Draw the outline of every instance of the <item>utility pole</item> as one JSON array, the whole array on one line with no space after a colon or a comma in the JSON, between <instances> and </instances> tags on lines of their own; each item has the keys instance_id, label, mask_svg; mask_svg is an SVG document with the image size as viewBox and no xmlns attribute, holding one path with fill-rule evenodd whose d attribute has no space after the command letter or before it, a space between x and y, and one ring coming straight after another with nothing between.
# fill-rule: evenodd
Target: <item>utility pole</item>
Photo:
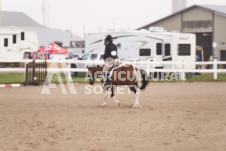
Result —
<instances>
[{"instance_id":1,"label":"utility pole","mask_svg":"<svg viewBox=\"0 0 226 151\"><path fill-rule=\"evenodd\" d=\"M70 26L70 36L71 40L73 36L72 30L72 26Z\"/></svg>"},{"instance_id":2,"label":"utility pole","mask_svg":"<svg viewBox=\"0 0 226 151\"><path fill-rule=\"evenodd\" d=\"M85 24L83 28L84 34L84 39L86 35L86 27Z\"/></svg>"},{"instance_id":3,"label":"utility pole","mask_svg":"<svg viewBox=\"0 0 226 151\"><path fill-rule=\"evenodd\" d=\"M101 33L101 25L99 25L99 33Z\"/></svg>"},{"instance_id":4,"label":"utility pole","mask_svg":"<svg viewBox=\"0 0 226 151\"><path fill-rule=\"evenodd\" d=\"M113 27L115 33L116 29L115 18L113 20Z\"/></svg>"},{"instance_id":5,"label":"utility pole","mask_svg":"<svg viewBox=\"0 0 226 151\"><path fill-rule=\"evenodd\" d=\"M42 8L43 20L43 25L48 26L49 26L49 12L50 8L49 4L49 0L43 0Z\"/></svg>"}]
</instances>

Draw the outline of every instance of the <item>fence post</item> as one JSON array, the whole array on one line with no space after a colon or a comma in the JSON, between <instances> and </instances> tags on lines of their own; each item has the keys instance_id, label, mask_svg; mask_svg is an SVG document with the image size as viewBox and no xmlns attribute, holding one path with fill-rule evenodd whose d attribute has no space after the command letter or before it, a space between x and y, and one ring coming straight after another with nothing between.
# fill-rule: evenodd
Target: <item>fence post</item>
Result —
<instances>
[{"instance_id":1,"label":"fence post","mask_svg":"<svg viewBox=\"0 0 226 151\"><path fill-rule=\"evenodd\" d=\"M44 82L45 86L48 86L49 85L48 80L47 68L48 66L47 67L47 62L45 58L44 67L44 72L43 70L44 74L44 77L45 81Z\"/></svg>"},{"instance_id":2,"label":"fence post","mask_svg":"<svg viewBox=\"0 0 226 151\"><path fill-rule=\"evenodd\" d=\"M28 71L27 62L25 62L25 75L24 76L25 80L23 81L25 81L24 85L26 86L28 83Z\"/></svg>"},{"instance_id":3,"label":"fence post","mask_svg":"<svg viewBox=\"0 0 226 151\"><path fill-rule=\"evenodd\" d=\"M67 80L69 80L66 82L72 82L71 71L70 72L71 67L71 63L69 61L68 63L68 68L67 66L68 70L68 75L66 76L68 76Z\"/></svg>"},{"instance_id":4,"label":"fence post","mask_svg":"<svg viewBox=\"0 0 226 151\"><path fill-rule=\"evenodd\" d=\"M33 60L32 67L32 82L33 84L36 83L36 77L35 73L36 65L35 60Z\"/></svg>"},{"instance_id":5,"label":"fence post","mask_svg":"<svg viewBox=\"0 0 226 151\"><path fill-rule=\"evenodd\" d=\"M26 84L26 82L27 74L26 76L27 72L27 68L26 70L27 64L27 62L24 62L25 73L24 74L24 80Z\"/></svg>"},{"instance_id":6,"label":"fence post","mask_svg":"<svg viewBox=\"0 0 226 151\"><path fill-rule=\"evenodd\" d=\"M217 80L217 59L215 58L213 62L213 71L214 69L213 76L214 80Z\"/></svg>"}]
</instances>

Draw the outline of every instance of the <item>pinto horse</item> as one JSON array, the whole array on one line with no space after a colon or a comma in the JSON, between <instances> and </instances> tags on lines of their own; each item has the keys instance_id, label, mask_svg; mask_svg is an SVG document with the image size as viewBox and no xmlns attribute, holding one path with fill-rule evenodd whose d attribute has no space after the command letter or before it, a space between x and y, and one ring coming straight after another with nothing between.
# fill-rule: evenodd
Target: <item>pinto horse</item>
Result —
<instances>
[{"instance_id":1,"label":"pinto horse","mask_svg":"<svg viewBox=\"0 0 226 151\"><path fill-rule=\"evenodd\" d=\"M116 104L120 105L120 103L114 96L114 92L116 87L120 85L127 85L130 89L131 91L135 93L135 102L132 108L140 108L141 106L139 103L139 90L141 90L145 89L148 83L149 79L147 74L144 70L136 68L132 65L127 65L129 64L124 65L123 64L119 65L113 66L111 70L110 69L110 74L109 76L111 84L110 87L111 89L111 97ZM107 91L109 87L109 86L104 86L104 82L105 83L102 71L103 67L98 65L96 66L88 66L88 71L87 76L91 85L93 85L96 78L101 78L101 82L103 86L104 92L104 101L101 106L104 107L107 103Z\"/></svg>"}]
</instances>

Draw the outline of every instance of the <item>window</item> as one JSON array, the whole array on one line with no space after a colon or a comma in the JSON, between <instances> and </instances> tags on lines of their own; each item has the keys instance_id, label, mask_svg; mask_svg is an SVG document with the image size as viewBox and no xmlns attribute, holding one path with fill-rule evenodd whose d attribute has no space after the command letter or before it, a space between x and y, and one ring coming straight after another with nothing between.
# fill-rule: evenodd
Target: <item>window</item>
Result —
<instances>
[{"instance_id":1,"label":"window","mask_svg":"<svg viewBox=\"0 0 226 151\"><path fill-rule=\"evenodd\" d=\"M13 35L13 42L15 45L16 41L16 35Z\"/></svg>"},{"instance_id":2,"label":"window","mask_svg":"<svg viewBox=\"0 0 226 151\"><path fill-rule=\"evenodd\" d=\"M212 27L212 22L210 21L204 21L203 23L203 27L206 28Z\"/></svg>"},{"instance_id":3,"label":"window","mask_svg":"<svg viewBox=\"0 0 226 151\"><path fill-rule=\"evenodd\" d=\"M212 22L209 20L199 20L195 21L184 21L183 24L183 29L187 29L200 28L208 28L212 27Z\"/></svg>"},{"instance_id":4,"label":"window","mask_svg":"<svg viewBox=\"0 0 226 151\"><path fill-rule=\"evenodd\" d=\"M191 53L191 45L189 44L179 44L178 47L178 55L181 56L189 56Z\"/></svg>"},{"instance_id":5,"label":"window","mask_svg":"<svg viewBox=\"0 0 226 151\"><path fill-rule=\"evenodd\" d=\"M170 56L171 55L170 44L165 44L165 56Z\"/></svg>"},{"instance_id":6,"label":"window","mask_svg":"<svg viewBox=\"0 0 226 151\"><path fill-rule=\"evenodd\" d=\"M87 59L89 56L89 54L85 54L87 55L82 56L81 60L87 60Z\"/></svg>"},{"instance_id":7,"label":"window","mask_svg":"<svg viewBox=\"0 0 226 151\"><path fill-rule=\"evenodd\" d=\"M195 26L195 25L194 21L188 21L187 24L187 28L194 28Z\"/></svg>"},{"instance_id":8,"label":"window","mask_svg":"<svg viewBox=\"0 0 226 151\"><path fill-rule=\"evenodd\" d=\"M198 28L203 28L203 21L196 21L195 23L195 27Z\"/></svg>"},{"instance_id":9,"label":"window","mask_svg":"<svg viewBox=\"0 0 226 151\"><path fill-rule=\"evenodd\" d=\"M157 43L156 46L156 54L158 55L162 55L162 44L161 43Z\"/></svg>"},{"instance_id":10,"label":"window","mask_svg":"<svg viewBox=\"0 0 226 151\"><path fill-rule=\"evenodd\" d=\"M8 47L8 38L4 38L4 47Z\"/></svg>"},{"instance_id":11,"label":"window","mask_svg":"<svg viewBox=\"0 0 226 151\"><path fill-rule=\"evenodd\" d=\"M91 54L91 60L95 60L97 58L97 54Z\"/></svg>"},{"instance_id":12,"label":"window","mask_svg":"<svg viewBox=\"0 0 226 151\"><path fill-rule=\"evenodd\" d=\"M23 32L21 32L21 40L25 40L25 33Z\"/></svg>"},{"instance_id":13,"label":"window","mask_svg":"<svg viewBox=\"0 0 226 151\"><path fill-rule=\"evenodd\" d=\"M140 56L151 56L151 49L140 49L139 54L140 52Z\"/></svg>"}]
</instances>

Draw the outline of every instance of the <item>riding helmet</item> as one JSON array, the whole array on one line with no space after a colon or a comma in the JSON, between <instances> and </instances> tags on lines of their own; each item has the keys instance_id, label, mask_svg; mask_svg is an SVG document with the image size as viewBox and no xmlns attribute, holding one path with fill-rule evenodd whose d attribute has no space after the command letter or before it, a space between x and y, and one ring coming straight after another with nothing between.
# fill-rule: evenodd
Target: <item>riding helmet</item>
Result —
<instances>
[{"instance_id":1,"label":"riding helmet","mask_svg":"<svg viewBox=\"0 0 226 151\"><path fill-rule=\"evenodd\" d=\"M114 38L110 35L107 35L106 38L107 41L109 41L113 39Z\"/></svg>"}]
</instances>

